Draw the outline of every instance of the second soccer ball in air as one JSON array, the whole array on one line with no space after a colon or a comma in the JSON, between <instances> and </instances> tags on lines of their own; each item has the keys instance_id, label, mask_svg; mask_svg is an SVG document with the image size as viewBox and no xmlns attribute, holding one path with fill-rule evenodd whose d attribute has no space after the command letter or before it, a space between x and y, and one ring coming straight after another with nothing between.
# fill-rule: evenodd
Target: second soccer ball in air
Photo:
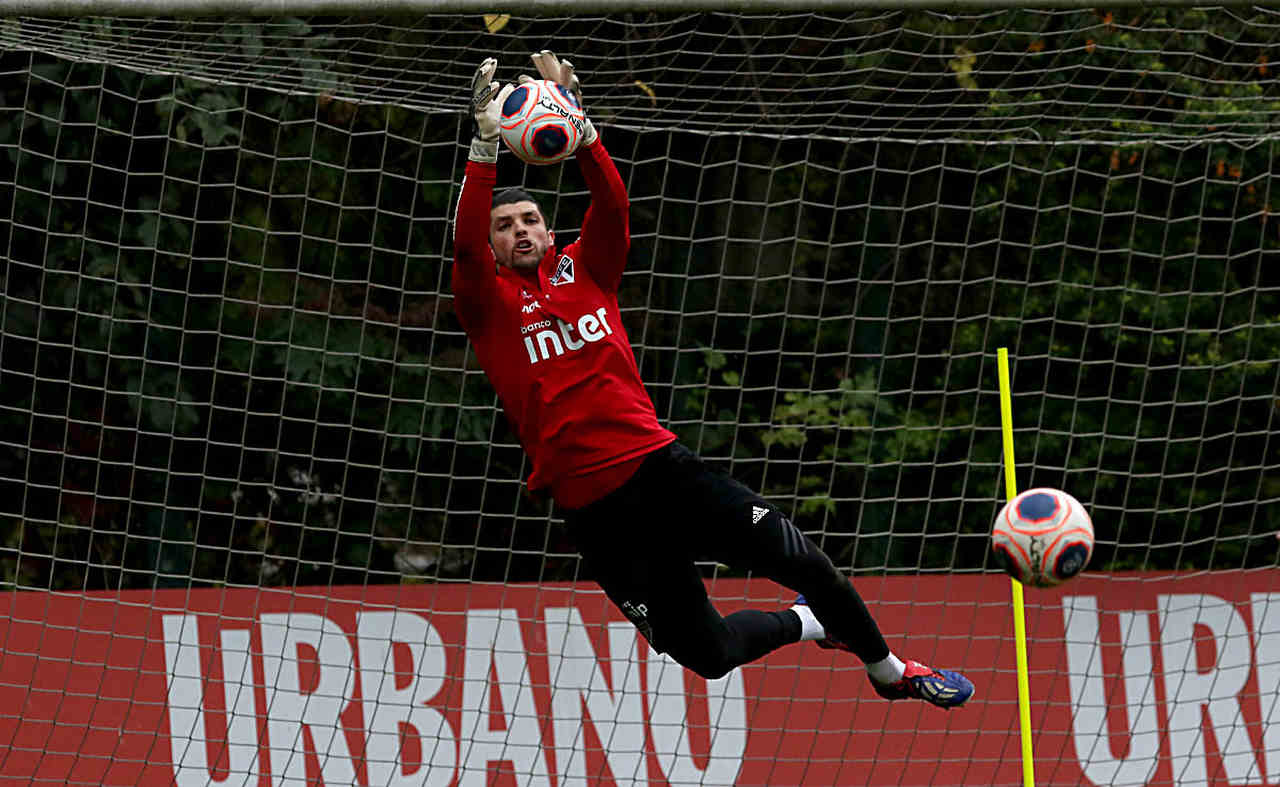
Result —
<instances>
[{"instance_id":1,"label":"second soccer ball in air","mask_svg":"<svg viewBox=\"0 0 1280 787\"><path fill-rule=\"evenodd\" d=\"M581 140L585 126L585 116L573 95L553 80L530 80L519 85L506 97L501 109L500 134L507 147L519 158L527 163L539 165L551 164L563 160L575 152Z\"/></svg>"},{"instance_id":2,"label":"second soccer ball in air","mask_svg":"<svg viewBox=\"0 0 1280 787\"><path fill-rule=\"evenodd\" d=\"M1007 503L997 517L992 534L992 549L1005 571L1024 584L1046 587L1056 585L1077 575L1087 564L1093 551L1094 531L1090 516L1075 498L1063 491L1049 488L1035 488L1023 492Z\"/></svg>"}]
</instances>

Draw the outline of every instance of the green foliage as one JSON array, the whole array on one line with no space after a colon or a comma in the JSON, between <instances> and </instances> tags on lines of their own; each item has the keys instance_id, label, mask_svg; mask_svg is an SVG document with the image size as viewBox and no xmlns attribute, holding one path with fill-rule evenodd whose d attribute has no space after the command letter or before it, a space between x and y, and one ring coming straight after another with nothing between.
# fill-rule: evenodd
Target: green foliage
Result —
<instances>
[{"instance_id":1,"label":"green foliage","mask_svg":"<svg viewBox=\"0 0 1280 787\"><path fill-rule=\"evenodd\" d=\"M988 570L987 531L1003 494L994 352L1011 350L1019 484L1062 486L1090 505L1099 534L1095 568L1220 568L1274 564L1279 492L1273 442L1280 340L1272 107L1258 66L1228 58L1227 41L1264 45L1241 17L1214 18L1221 35L1190 37L1205 11L1165 8L1143 28L1092 11L991 13L976 19L910 12L855 19L860 45L841 54L849 111L893 95L877 112L913 119L912 95L954 90L951 116L988 124L993 142L1023 132L1001 124L1034 114L1041 145L940 142L925 129L914 142L748 137L602 127L632 196L632 256L619 298L642 372L662 419L697 451L785 507L849 571ZM529 469L450 311L448 225L462 170L459 117L334 100L347 91L324 28L293 19L281 67L310 93L289 94L5 51L0 62L13 77L0 88L0 228L7 249L0 309L0 433L11 450L0 455L0 582L21 588L78 588L400 581L404 578L545 579L574 577L572 547L518 481ZM558 227L571 231L587 202L573 169L516 170L500 174L549 192ZM261 24L224 26L227 49L260 61L268 44ZM934 42L924 59L885 43L901 36ZM1112 140L1079 136L1097 118L1111 120ZM1202 139L1217 124L1239 136ZM1180 36L1174 56L1161 37Z\"/></svg>"}]
</instances>

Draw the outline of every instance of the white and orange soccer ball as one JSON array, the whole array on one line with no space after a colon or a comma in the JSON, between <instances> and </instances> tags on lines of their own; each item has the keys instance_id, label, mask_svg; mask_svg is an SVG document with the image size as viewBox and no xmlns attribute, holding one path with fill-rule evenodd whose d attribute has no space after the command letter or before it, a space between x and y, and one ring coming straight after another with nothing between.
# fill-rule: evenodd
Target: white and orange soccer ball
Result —
<instances>
[{"instance_id":1,"label":"white and orange soccer ball","mask_svg":"<svg viewBox=\"0 0 1280 787\"><path fill-rule=\"evenodd\" d=\"M585 115L573 95L556 82L548 80L529 80L520 84L506 96L501 108L500 134L507 147L519 158L527 163L538 165L552 164L565 159L576 151L582 139L585 128Z\"/></svg>"},{"instance_id":2,"label":"white and orange soccer ball","mask_svg":"<svg viewBox=\"0 0 1280 787\"><path fill-rule=\"evenodd\" d=\"M1057 585L1079 574L1089 562L1094 546L1094 530L1090 516L1078 500L1066 492L1050 488L1034 488L1021 493L1007 503L1000 512L994 525L991 539L993 551L1007 573L1024 584L1045 587Z\"/></svg>"}]
</instances>

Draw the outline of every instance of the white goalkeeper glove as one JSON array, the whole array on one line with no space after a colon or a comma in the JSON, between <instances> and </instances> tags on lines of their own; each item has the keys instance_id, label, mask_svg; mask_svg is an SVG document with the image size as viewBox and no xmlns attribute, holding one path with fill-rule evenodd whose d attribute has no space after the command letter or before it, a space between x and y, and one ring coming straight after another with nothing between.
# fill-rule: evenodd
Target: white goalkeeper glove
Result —
<instances>
[{"instance_id":1,"label":"white goalkeeper glove","mask_svg":"<svg viewBox=\"0 0 1280 787\"><path fill-rule=\"evenodd\" d=\"M474 137L471 143L469 156L470 160L493 163L497 160L500 115L503 102L514 87L509 84L501 88L493 79L498 61L491 57L483 61L475 72L471 86L471 110L475 125Z\"/></svg>"},{"instance_id":2,"label":"white goalkeeper glove","mask_svg":"<svg viewBox=\"0 0 1280 787\"><path fill-rule=\"evenodd\" d=\"M579 79L571 62L566 59L561 61L550 50L543 50L532 55L531 58L540 75L544 79L554 81L570 93L577 102L585 117L586 109L583 103ZM599 136L589 118L585 118L582 145L591 145ZM527 76L521 74L520 83L529 80Z\"/></svg>"}]
</instances>

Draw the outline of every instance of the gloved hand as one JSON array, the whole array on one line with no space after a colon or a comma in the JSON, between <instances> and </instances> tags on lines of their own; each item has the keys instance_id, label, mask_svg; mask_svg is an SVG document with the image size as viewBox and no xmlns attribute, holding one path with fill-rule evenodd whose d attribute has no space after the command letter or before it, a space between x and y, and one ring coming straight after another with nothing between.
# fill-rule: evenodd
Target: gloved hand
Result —
<instances>
[{"instance_id":1,"label":"gloved hand","mask_svg":"<svg viewBox=\"0 0 1280 787\"><path fill-rule=\"evenodd\" d=\"M550 50L543 50L530 56L541 77L558 83L572 95L585 115L586 109L583 103L579 79L571 62L566 59L561 61ZM586 118L581 145L591 145L599 136L589 118ZM531 78L521 74L519 81L523 82Z\"/></svg>"},{"instance_id":2,"label":"gloved hand","mask_svg":"<svg viewBox=\"0 0 1280 787\"><path fill-rule=\"evenodd\" d=\"M474 73L471 88L471 109L475 125L474 135L470 148L469 158L474 161L496 163L498 148L499 127L501 107L506 97L514 88L510 83L500 89L498 83L493 80L497 64L497 60L491 57L483 61Z\"/></svg>"}]
</instances>

